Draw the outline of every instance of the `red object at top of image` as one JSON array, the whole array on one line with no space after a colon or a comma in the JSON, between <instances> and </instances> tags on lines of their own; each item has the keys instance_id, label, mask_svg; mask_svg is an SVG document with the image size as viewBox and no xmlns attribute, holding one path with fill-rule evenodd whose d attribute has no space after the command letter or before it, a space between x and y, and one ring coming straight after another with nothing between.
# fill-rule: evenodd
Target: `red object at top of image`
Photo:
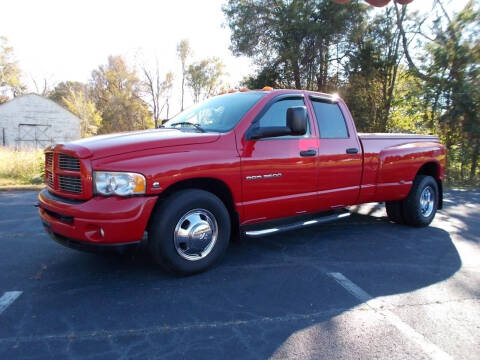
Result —
<instances>
[{"instance_id":1,"label":"red object at top of image","mask_svg":"<svg viewBox=\"0 0 480 360\"><path fill-rule=\"evenodd\" d=\"M364 0L368 3L373 6L380 7L382 7L388 4L392 0ZM414 0L393 0L402 5L406 5L412 2ZM350 0L331 0L337 3L342 4L350 2Z\"/></svg>"}]
</instances>

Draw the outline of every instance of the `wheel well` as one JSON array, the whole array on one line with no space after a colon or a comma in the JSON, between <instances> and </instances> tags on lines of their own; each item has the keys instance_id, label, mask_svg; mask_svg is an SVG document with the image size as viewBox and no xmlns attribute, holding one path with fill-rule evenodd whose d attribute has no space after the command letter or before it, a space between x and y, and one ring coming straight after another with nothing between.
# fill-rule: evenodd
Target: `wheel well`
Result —
<instances>
[{"instance_id":1,"label":"wheel well","mask_svg":"<svg viewBox=\"0 0 480 360\"><path fill-rule=\"evenodd\" d=\"M199 189L207 191L217 196L225 205L230 215L232 227L232 235L239 227L239 216L236 210L231 189L223 181L213 178L196 178L194 179L189 179L181 181L171 185L161 193L157 202L157 206L166 198L176 192L187 189Z\"/></svg>"},{"instance_id":2,"label":"wheel well","mask_svg":"<svg viewBox=\"0 0 480 360\"><path fill-rule=\"evenodd\" d=\"M443 184L441 180L439 175L440 171L439 166L437 163L433 162L429 162L425 164L418 170L416 176L421 175L425 175L432 176L436 181L438 186L439 194L439 199L438 208L441 209L443 208Z\"/></svg>"}]
</instances>

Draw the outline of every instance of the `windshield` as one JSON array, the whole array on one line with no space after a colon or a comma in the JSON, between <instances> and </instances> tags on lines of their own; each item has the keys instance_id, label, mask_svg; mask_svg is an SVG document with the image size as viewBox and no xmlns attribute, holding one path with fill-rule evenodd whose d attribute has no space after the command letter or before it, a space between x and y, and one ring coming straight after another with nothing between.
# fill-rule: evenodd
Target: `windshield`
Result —
<instances>
[{"instance_id":1,"label":"windshield","mask_svg":"<svg viewBox=\"0 0 480 360\"><path fill-rule=\"evenodd\" d=\"M263 92L244 92L242 93L235 93L222 95L211 98L188 109L180 113L162 125L165 127L171 127L199 131L226 132L232 129L240 120L253 106L257 101L266 94Z\"/></svg>"}]
</instances>

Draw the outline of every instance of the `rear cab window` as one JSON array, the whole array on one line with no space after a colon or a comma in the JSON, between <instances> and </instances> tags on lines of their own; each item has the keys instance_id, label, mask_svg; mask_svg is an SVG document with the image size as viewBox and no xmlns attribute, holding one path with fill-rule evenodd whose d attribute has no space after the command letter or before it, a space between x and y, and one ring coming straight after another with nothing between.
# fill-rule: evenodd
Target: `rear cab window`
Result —
<instances>
[{"instance_id":1,"label":"rear cab window","mask_svg":"<svg viewBox=\"0 0 480 360\"><path fill-rule=\"evenodd\" d=\"M316 116L320 134L320 138L325 139L344 139L349 138L349 135L345 119L341 110L338 104L311 98L312 105Z\"/></svg>"}]
</instances>

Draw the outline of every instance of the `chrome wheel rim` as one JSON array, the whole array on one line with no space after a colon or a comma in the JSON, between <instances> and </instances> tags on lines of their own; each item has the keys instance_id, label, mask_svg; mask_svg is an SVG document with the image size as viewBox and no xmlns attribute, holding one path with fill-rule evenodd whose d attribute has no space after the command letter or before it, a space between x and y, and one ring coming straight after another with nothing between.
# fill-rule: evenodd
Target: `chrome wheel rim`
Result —
<instances>
[{"instance_id":1,"label":"chrome wheel rim","mask_svg":"<svg viewBox=\"0 0 480 360\"><path fill-rule=\"evenodd\" d=\"M433 188L429 186L428 186L423 189L423 190L420 196L420 205L421 213L423 217L428 217L432 214L434 207L435 195Z\"/></svg>"},{"instance_id":2,"label":"chrome wheel rim","mask_svg":"<svg viewBox=\"0 0 480 360\"><path fill-rule=\"evenodd\" d=\"M200 260L208 256L214 247L218 236L218 227L217 222L212 213L204 209L194 209L183 215L177 223L174 232L174 242L177 253L183 258L190 261L195 261Z\"/></svg>"}]
</instances>

